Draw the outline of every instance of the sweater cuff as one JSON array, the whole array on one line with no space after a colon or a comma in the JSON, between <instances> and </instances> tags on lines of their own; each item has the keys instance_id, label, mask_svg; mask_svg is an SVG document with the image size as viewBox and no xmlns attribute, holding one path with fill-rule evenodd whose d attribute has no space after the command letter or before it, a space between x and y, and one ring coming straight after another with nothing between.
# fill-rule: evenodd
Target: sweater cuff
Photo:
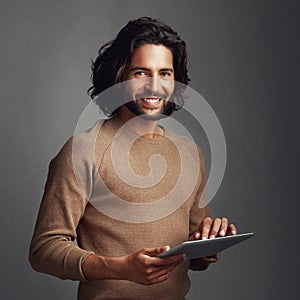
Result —
<instances>
[{"instance_id":1,"label":"sweater cuff","mask_svg":"<svg viewBox=\"0 0 300 300\"><path fill-rule=\"evenodd\" d=\"M88 281L88 280L84 275L83 271L82 270L82 265L89 255L94 254L94 252L81 249L78 247L74 248L73 248L66 254L64 262L64 269L66 278L68 278L72 280L83 281Z\"/></svg>"}]
</instances>

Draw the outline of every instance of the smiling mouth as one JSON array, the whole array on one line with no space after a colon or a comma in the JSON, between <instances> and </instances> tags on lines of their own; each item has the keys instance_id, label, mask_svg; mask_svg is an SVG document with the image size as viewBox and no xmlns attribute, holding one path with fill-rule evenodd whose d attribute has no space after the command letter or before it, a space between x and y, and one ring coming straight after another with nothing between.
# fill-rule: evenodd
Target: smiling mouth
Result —
<instances>
[{"instance_id":1,"label":"smiling mouth","mask_svg":"<svg viewBox=\"0 0 300 300\"><path fill-rule=\"evenodd\" d=\"M159 96L149 96L147 97L140 97L139 100L147 107L153 107L157 106L160 102L160 101L164 99L163 97Z\"/></svg>"},{"instance_id":2,"label":"smiling mouth","mask_svg":"<svg viewBox=\"0 0 300 300\"><path fill-rule=\"evenodd\" d=\"M155 107L160 103L161 99L159 98L143 98L139 99L141 100L143 104L147 107Z\"/></svg>"}]
</instances>

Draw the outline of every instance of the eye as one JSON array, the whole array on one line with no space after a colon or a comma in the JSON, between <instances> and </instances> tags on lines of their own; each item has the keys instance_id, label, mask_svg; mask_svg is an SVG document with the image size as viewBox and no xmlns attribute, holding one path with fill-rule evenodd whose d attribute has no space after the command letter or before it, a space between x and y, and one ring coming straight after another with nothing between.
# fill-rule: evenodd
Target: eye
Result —
<instances>
[{"instance_id":1,"label":"eye","mask_svg":"<svg viewBox=\"0 0 300 300\"><path fill-rule=\"evenodd\" d=\"M161 77L166 78L168 78L172 76L172 73L171 72L163 71L165 72L161 72Z\"/></svg>"},{"instance_id":2,"label":"eye","mask_svg":"<svg viewBox=\"0 0 300 300\"><path fill-rule=\"evenodd\" d=\"M145 77L146 76L146 72L144 71L136 71L134 74L134 76L138 78L141 77Z\"/></svg>"}]
</instances>

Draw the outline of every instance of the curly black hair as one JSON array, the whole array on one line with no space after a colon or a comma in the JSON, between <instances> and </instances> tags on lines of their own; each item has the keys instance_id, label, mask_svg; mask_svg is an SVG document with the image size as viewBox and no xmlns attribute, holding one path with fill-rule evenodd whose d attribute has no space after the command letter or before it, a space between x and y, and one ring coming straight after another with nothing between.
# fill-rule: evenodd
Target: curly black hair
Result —
<instances>
[{"instance_id":1,"label":"curly black hair","mask_svg":"<svg viewBox=\"0 0 300 300\"><path fill-rule=\"evenodd\" d=\"M187 56L186 43L180 38L178 34L160 20L148 17L142 17L137 19L129 21L127 25L121 29L116 38L102 46L98 52L98 57L92 63L92 71L91 80L93 85L89 88L88 92L91 97L108 116L114 115L118 110L110 111L110 105L103 99L94 98L107 89L118 83L124 81L124 72L126 67L130 62L131 57L134 50L139 47L146 44L162 45L166 47L172 52L174 69L175 81L187 85L190 80L188 76L187 65ZM179 110L183 105L183 99L179 95L174 102L174 110Z\"/></svg>"}]
</instances>

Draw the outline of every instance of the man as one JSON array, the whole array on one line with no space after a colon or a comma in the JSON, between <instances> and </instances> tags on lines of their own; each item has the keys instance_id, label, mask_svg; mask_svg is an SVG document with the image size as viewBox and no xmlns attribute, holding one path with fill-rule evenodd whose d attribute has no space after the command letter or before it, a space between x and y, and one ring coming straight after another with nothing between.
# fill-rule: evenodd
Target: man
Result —
<instances>
[{"instance_id":1,"label":"man","mask_svg":"<svg viewBox=\"0 0 300 300\"><path fill-rule=\"evenodd\" d=\"M175 89L175 81L188 84L186 45L172 29L158 20L144 17L129 22L120 32L115 40L102 47L92 69L93 86L90 90L93 99L110 118L92 129L68 141L57 156L51 161L46 185L30 249L30 261L34 269L65 279L79 280L78 299L183 299L191 287L187 274L188 269L205 270L211 262L218 261L218 255L189 261L181 254L165 258L156 257L161 253L178 244L189 239L204 239L236 233L236 227L225 218L210 219L208 207L200 208L199 204L205 188L205 172L203 158L199 149L193 150L193 143L158 125L158 120L181 108L184 102ZM132 216L124 219L103 212L101 204L108 202L115 203L111 195L126 202L123 210L120 206L120 216ZM120 93L119 104L114 100L97 96L115 84ZM117 174L118 162L124 152L130 167L123 177ZM93 152L95 160L87 160L88 143L94 131L96 134ZM78 161L82 168L79 175L74 162L76 141L79 141L80 155ZM149 159L158 154L165 158L164 164L159 163L153 170ZM98 176L111 193L104 189L99 191L95 187ZM189 166L186 178L182 179L182 164L184 160ZM132 139L128 153L122 147ZM136 207L142 207L143 214L134 212ZM164 173L154 173L163 165ZM159 204L156 209L148 209L164 201L164 205ZM189 187L190 182L194 182L193 189ZM84 189L80 183L84 177ZM133 184L126 181L134 178ZM76 238L78 246L73 244ZM135 222L135 217L141 221Z\"/></svg>"}]
</instances>

